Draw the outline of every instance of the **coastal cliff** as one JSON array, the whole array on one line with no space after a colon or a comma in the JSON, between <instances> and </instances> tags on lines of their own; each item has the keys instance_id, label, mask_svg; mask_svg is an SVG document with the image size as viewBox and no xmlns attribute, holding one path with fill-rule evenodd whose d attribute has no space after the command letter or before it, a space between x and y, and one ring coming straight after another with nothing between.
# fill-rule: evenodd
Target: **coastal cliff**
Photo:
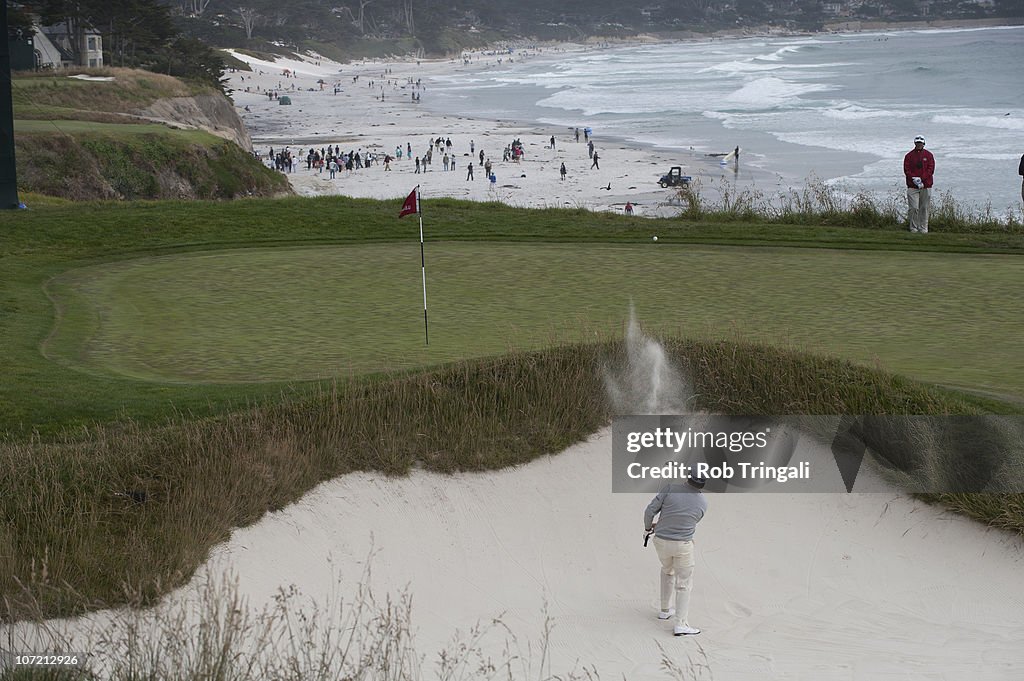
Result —
<instances>
[{"instance_id":1,"label":"coastal cliff","mask_svg":"<svg viewBox=\"0 0 1024 681\"><path fill-rule=\"evenodd\" d=\"M221 93L202 93L193 96L161 98L137 112L140 116L156 122L162 122L187 128L200 129L233 142L246 151L252 151L252 143L247 129L229 99Z\"/></svg>"},{"instance_id":2,"label":"coastal cliff","mask_svg":"<svg viewBox=\"0 0 1024 681\"><path fill-rule=\"evenodd\" d=\"M249 134L229 99L218 91L159 74L128 69L91 69L87 74L17 73L12 81L15 116L15 142L19 191L76 200L189 199L225 199L253 196L272 196L292 193L286 179L254 158Z\"/></svg>"}]
</instances>

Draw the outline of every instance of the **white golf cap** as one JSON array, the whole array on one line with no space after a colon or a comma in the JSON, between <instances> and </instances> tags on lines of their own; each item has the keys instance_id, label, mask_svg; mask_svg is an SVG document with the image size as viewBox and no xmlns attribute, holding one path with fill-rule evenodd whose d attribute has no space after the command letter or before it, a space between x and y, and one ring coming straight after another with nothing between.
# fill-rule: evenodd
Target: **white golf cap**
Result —
<instances>
[{"instance_id":1,"label":"white golf cap","mask_svg":"<svg viewBox=\"0 0 1024 681\"><path fill-rule=\"evenodd\" d=\"M916 143L920 142L921 144L925 143L925 138L919 135L914 138L914 142Z\"/></svg>"}]
</instances>

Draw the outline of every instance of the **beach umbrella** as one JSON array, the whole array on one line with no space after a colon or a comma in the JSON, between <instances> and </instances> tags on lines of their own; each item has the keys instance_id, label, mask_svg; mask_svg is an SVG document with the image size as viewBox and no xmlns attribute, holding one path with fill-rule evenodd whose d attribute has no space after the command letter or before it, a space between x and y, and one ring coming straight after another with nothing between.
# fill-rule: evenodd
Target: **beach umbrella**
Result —
<instances>
[{"instance_id":1,"label":"beach umbrella","mask_svg":"<svg viewBox=\"0 0 1024 681\"><path fill-rule=\"evenodd\" d=\"M326 81L322 79L320 79L316 82L319 84L326 84Z\"/></svg>"}]
</instances>

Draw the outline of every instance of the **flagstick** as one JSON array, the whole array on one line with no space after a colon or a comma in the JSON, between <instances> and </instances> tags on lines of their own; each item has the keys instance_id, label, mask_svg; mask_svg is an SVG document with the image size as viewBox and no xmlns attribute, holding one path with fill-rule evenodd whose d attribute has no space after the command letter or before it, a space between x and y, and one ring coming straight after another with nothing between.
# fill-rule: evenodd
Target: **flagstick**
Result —
<instances>
[{"instance_id":1,"label":"flagstick","mask_svg":"<svg viewBox=\"0 0 1024 681\"><path fill-rule=\"evenodd\" d=\"M419 190L417 186L416 193L416 206L419 219L421 254L421 265L424 309L424 319L425 345L429 345L427 306L425 270L424 240L423 231L422 211L420 211Z\"/></svg>"}]
</instances>

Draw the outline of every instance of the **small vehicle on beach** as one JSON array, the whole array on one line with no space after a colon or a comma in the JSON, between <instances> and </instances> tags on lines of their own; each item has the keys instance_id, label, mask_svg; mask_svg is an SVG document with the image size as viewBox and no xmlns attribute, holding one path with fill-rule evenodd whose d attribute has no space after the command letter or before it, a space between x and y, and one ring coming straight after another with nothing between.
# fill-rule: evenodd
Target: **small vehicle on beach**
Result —
<instances>
[{"instance_id":1,"label":"small vehicle on beach","mask_svg":"<svg viewBox=\"0 0 1024 681\"><path fill-rule=\"evenodd\" d=\"M658 183L662 188L678 186L685 186L689 184L692 178L690 176L682 174L682 169L679 165L671 168L669 172L661 177Z\"/></svg>"}]
</instances>

